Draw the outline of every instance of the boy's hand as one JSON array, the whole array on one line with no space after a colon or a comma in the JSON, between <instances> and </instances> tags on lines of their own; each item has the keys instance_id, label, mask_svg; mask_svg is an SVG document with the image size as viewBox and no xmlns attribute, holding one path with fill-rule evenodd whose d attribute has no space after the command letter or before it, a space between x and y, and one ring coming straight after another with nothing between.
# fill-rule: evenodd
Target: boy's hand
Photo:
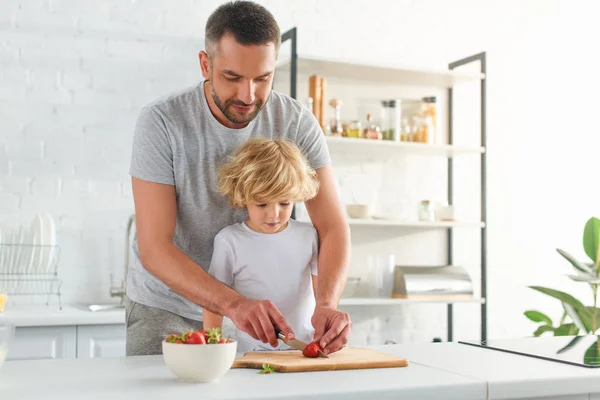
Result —
<instances>
[{"instance_id":1,"label":"boy's hand","mask_svg":"<svg viewBox=\"0 0 600 400\"><path fill-rule=\"evenodd\" d=\"M311 320L312 324L315 329L313 342L318 342L323 349L324 354L328 354L341 350L347 342L352 328L352 323L348 314L335 308L322 306L317 306Z\"/></svg>"},{"instance_id":2,"label":"boy's hand","mask_svg":"<svg viewBox=\"0 0 600 400\"><path fill-rule=\"evenodd\" d=\"M279 343L275 332L275 328L279 329L288 339L294 339L294 333L284 317L271 301L265 300L253 300L243 298L232 305L230 310L227 315L237 327L248 334L252 337L265 343L270 343L272 347L277 347Z\"/></svg>"}]
</instances>

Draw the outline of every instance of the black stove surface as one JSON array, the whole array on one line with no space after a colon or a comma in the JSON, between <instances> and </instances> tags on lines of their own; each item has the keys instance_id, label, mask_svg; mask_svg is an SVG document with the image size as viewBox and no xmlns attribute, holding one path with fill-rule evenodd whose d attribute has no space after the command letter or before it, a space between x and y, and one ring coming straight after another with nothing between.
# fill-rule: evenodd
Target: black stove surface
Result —
<instances>
[{"instance_id":1,"label":"black stove surface","mask_svg":"<svg viewBox=\"0 0 600 400\"><path fill-rule=\"evenodd\" d=\"M459 341L458 343L527 356L589 368L596 368L600 367L600 336L592 335L584 336L567 336L545 337L537 337L518 339L492 339L484 342L478 341Z\"/></svg>"}]
</instances>

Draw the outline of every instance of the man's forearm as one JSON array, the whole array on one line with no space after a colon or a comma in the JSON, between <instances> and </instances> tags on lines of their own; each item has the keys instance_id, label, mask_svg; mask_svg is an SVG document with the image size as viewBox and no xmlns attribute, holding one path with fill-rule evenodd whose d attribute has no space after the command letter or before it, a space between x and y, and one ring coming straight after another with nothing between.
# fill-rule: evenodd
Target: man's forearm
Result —
<instances>
[{"instance_id":1,"label":"man's forearm","mask_svg":"<svg viewBox=\"0 0 600 400\"><path fill-rule=\"evenodd\" d=\"M319 232L320 246L318 261L318 278L316 302L318 306L337 308L339 300L347 278L350 255L350 233L347 223L340 223L324 232Z\"/></svg>"},{"instance_id":2,"label":"man's forearm","mask_svg":"<svg viewBox=\"0 0 600 400\"><path fill-rule=\"evenodd\" d=\"M241 296L235 291L214 278L195 263L189 256L172 244L166 244L161 246L155 246L151 249L140 252L142 263L146 269L172 289L187 299L214 313L221 315L227 315L229 310L234 306L235 302L240 300Z\"/></svg>"}]
</instances>

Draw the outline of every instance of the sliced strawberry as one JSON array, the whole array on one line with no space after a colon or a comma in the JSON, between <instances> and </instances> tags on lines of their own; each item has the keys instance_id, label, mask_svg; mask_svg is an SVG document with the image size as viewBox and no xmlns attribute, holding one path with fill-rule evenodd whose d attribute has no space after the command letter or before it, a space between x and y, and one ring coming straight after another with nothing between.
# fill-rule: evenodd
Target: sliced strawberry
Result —
<instances>
[{"instance_id":1,"label":"sliced strawberry","mask_svg":"<svg viewBox=\"0 0 600 400\"><path fill-rule=\"evenodd\" d=\"M318 357L318 352L322 350L321 346L317 343L316 342L312 342L312 343L307 344L302 353L305 357L314 358Z\"/></svg>"}]
</instances>

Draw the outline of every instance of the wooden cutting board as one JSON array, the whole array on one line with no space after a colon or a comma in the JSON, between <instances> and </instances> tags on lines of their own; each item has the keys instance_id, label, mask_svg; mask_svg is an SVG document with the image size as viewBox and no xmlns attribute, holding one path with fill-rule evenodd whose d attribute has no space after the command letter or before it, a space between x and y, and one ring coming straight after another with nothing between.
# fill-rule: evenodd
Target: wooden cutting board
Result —
<instances>
[{"instance_id":1,"label":"wooden cutting board","mask_svg":"<svg viewBox=\"0 0 600 400\"><path fill-rule=\"evenodd\" d=\"M297 372L341 370L358 369L381 368L404 367L408 365L408 361L406 359L362 348L351 348L347 347L337 352L329 355L329 358L308 358L303 356L301 352L297 350L287 351L277 351L251 352L245 353L243 357L236 358L232 368L251 368L262 369L263 364L269 364L278 372Z\"/></svg>"}]
</instances>

